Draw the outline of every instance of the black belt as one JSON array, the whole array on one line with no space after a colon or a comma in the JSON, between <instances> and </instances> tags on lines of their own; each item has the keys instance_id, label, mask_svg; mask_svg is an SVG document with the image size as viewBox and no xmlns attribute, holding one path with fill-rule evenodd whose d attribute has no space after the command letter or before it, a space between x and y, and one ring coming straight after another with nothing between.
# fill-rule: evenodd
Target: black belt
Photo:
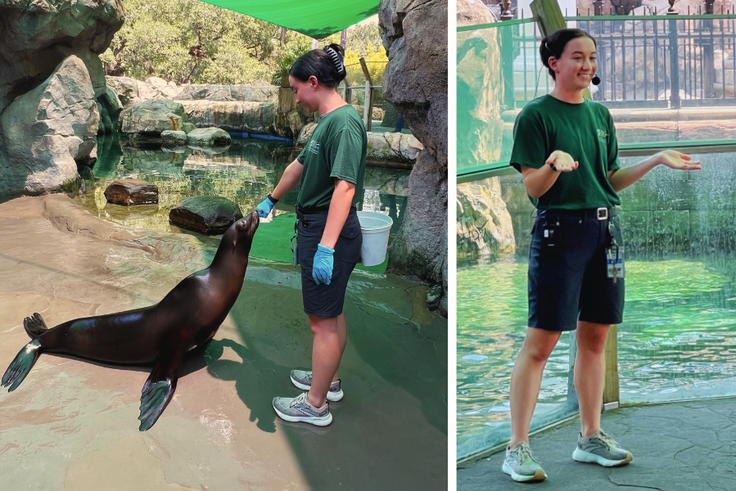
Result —
<instances>
[{"instance_id":1,"label":"black belt","mask_svg":"<svg viewBox=\"0 0 736 491\"><path fill-rule=\"evenodd\" d=\"M538 216L550 214L554 214L572 216L588 219L596 219L600 221L604 221L610 218L618 215L620 211L618 206L610 208L604 207L597 208L570 210L562 209L538 210Z\"/></svg>"},{"instance_id":2,"label":"black belt","mask_svg":"<svg viewBox=\"0 0 736 491\"><path fill-rule=\"evenodd\" d=\"M306 226L306 216L310 215L319 214L328 214L330 208L303 208L296 206L297 220ZM349 213L351 214L357 212L357 208L355 206L351 206Z\"/></svg>"}]
</instances>

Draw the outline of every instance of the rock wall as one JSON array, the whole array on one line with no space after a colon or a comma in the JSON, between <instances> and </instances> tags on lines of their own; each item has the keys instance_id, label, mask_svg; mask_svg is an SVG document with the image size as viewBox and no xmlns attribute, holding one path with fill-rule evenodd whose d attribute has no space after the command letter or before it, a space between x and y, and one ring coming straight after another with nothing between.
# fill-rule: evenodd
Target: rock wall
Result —
<instances>
[{"instance_id":1,"label":"rock wall","mask_svg":"<svg viewBox=\"0 0 736 491\"><path fill-rule=\"evenodd\" d=\"M447 292L447 203L448 170L447 147L447 0L431 0L421 3L408 0L382 0L379 9L379 27L389 60L382 82L384 87L383 96L403 115L414 135L424 146L411 173L405 221L390 247L391 266L443 286L443 291ZM447 295L440 304L446 309Z\"/></svg>"},{"instance_id":2,"label":"rock wall","mask_svg":"<svg viewBox=\"0 0 736 491\"><path fill-rule=\"evenodd\" d=\"M124 9L121 0L60 0L49 2L42 0L2 0L0 4L0 67L0 114L18 96L27 92L44 82L64 59L72 55L76 56L84 62L89 73L96 98L101 98L106 92L104 70L98 56L107 49L114 35L124 23Z\"/></svg>"},{"instance_id":3,"label":"rock wall","mask_svg":"<svg viewBox=\"0 0 736 491\"><path fill-rule=\"evenodd\" d=\"M94 157L93 142L89 135L90 130L108 132L113 130L112 121L120 108L116 96L106 88L103 66L97 56L107 49L114 35L124 23L124 8L121 0L0 0L0 117L5 121L0 131L0 195L33 194L57 190L66 182L79 177L74 163L82 163ZM74 72L74 79L69 82L72 88L67 91L64 72ZM80 101L79 96L87 97L89 101ZM24 123L15 126L19 117ZM62 64L65 69L56 72Z\"/></svg>"},{"instance_id":4,"label":"rock wall","mask_svg":"<svg viewBox=\"0 0 736 491\"><path fill-rule=\"evenodd\" d=\"M32 90L16 98L13 102L0 116L0 134L10 165L0 165L0 195L12 196L21 193L34 195L57 189L78 178L77 166L86 164L96 156L96 138L99 121L99 115L89 74L84 63L77 56L71 56L62 62L46 81Z\"/></svg>"},{"instance_id":5,"label":"rock wall","mask_svg":"<svg viewBox=\"0 0 736 491\"><path fill-rule=\"evenodd\" d=\"M107 84L116 94L124 108L151 99L167 99L179 101L245 102L262 103L278 103L278 99L280 87L276 86L218 85L195 84L187 85L178 85L157 77L152 77L142 81L127 77L106 76Z\"/></svg>"}]
</instances>

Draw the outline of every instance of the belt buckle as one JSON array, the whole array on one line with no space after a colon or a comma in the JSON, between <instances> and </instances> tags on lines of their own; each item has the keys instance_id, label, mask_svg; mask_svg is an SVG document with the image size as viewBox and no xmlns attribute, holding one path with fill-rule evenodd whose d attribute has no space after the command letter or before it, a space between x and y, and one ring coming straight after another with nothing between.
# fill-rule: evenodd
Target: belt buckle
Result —
<instances>
[{"instance_id":1,"label":"belt buckle","mask_svg":"<svg viewBox=\"0 0 736 491\"><path fill-rule=\"evenodd\" d=\"M608 208L603 207L601 208L597 208L596 213L597 219L600 221L608 220L609 216L609 212Z\"/></svg>"}]
</instances>

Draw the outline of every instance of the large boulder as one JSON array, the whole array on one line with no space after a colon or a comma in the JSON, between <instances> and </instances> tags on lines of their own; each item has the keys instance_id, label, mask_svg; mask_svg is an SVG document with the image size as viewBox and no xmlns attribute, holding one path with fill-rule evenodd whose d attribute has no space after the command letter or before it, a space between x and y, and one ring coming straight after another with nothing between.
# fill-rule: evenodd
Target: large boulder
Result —
<instances>
[{"instance_id":1,"label":"large boulder","mask_svg":"<svg viewBox=\"0 0 736 491\"><path fill-rule=\"evenodd\" d=\"M167 147L181 147L187 145L187 133L182 130L177 131L171 130L166 130L161 133L162 146Z\"/></svg>"},{"instance_id":2,"label":"large boulder","mask_svg":"<svg viewBox=\"0 0 736 491\"><path fill-rule=\"evenodd\" d=\"M219 128L203 128L199 129L196 129L187 134L186 133L187 144L191 146L204 147L226 147L231 145L232 139L227 132Z\"/></svg>"},{"instance_id":3,"label":"large boulder","mask_svg":"<svg viewBox=\"0 0 736 491\"><path fill-rule=\"evenodd\" d=\"M209 235L223 234L232 224L243 216L237 204L223 197L209 196L195 196L186 199L170 211L170 220L173 224L189 230Z\"/></svg>"},{"instance_id":4,"label":"large boulder","mask_svg":"<svg viewBox=\"0 0 736 491\"><path fill-rule=\"evenodd\" d=\"M435 41L447 39L447 21L448 9L446 0L430 0L422 3L409 0L382 0L379 9L379 27L389 60L382 79L384 99L393 104L404 117L413 134L424 146L425 150L419 153L410 177L406 216L403 224L390 249L390 261L395 268L409 272L431 282L443 284L443 292L447 293L447 191L448 181L447 134L447 43ZM445 294L441 307L446 310L447 298Z\"/></svg>"},{"instance_id":5,"label":"large boulder","mask_svg":"<svg viewBox=\"0 0 736 491\"><path fill-rule=\"evenodd\" d=\"M105 189L104 194L107 202L126 206L158 203L159 199L158 185L141 180L133 179L125 179L123 180L117 180L113 182Z\"/></svg>"},{"instance_id":6,"label":"large boulder","mask_svg":"<svg viewBox=\"0 0 736 491\"><path fill-rule=\"evenodd\" d=\"M412 163L416 161L418 155L424 148L422 144L412 134L394 133L374 133L372 132L368 134L368 144L367 159L370 161L384 161Z\"/></svg>"},{"instance_id":7,"label":"large boulder","mask_svg":"<svg viewBox=\"0 0 736 491\"><path fill-rule=\"evenodd\" d=\"M56 0L52 2L43 0L1 0L0 5L0 93L0 114L18 96L31 90L47 80L61 62L73 54L86 65L93 89L93 96L105 94L105 79L103 67L98 55L107 49L114 35L124 23L124 3L118 0ZM102 106L107 110L103 101Z\"/></svg>"},{"instance_id":8,"label":"large boulder","mask_svg":"<svg viewBox=\"0 0 736 491\"><path fill-rule=\"evenodd\" d=\"M168 130L178 131L182 129L183 123L187 122L187 117L183 106L179 103L170 100L162 99L145 101L127 108L120 113L119 126L121 132L129 134L153 134L160 135L161 132Z\"/></svg>"},{"instance_id":9,"label":"large boulder","mask_svg":"<svg viewBox=\"0 0 736 491\"><path fill-rule=\"evenodd\" d=\"M78 178L77 164L85 164L96 157L95 137L98 129L99 114L89 73L83 61L75 56L70 56L61 63L47 80L32 90L18 97L0 116L0 132L8 160L4 165L0 161L0 193L12 195L22 193L35 195L60 189L63 185Z\"/></svg>"}]
</instances>

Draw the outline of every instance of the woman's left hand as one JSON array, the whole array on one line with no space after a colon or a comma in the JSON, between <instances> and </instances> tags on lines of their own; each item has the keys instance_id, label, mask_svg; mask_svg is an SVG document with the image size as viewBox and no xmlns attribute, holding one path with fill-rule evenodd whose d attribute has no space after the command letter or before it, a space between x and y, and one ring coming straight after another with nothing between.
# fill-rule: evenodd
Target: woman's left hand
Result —
<instances>
[{"instance_id":1,"label":"woman's left hand","mask_svg":"<svg viewBox=\"0 0 736 491\"><path fill-rule=\"evenodd\" d=\"M684 170L701 170L701 162L692 162L690 156L670 149L660 152L657 157L658 157L657 162L673 169Z\"/></svg>"}]
</instances>

